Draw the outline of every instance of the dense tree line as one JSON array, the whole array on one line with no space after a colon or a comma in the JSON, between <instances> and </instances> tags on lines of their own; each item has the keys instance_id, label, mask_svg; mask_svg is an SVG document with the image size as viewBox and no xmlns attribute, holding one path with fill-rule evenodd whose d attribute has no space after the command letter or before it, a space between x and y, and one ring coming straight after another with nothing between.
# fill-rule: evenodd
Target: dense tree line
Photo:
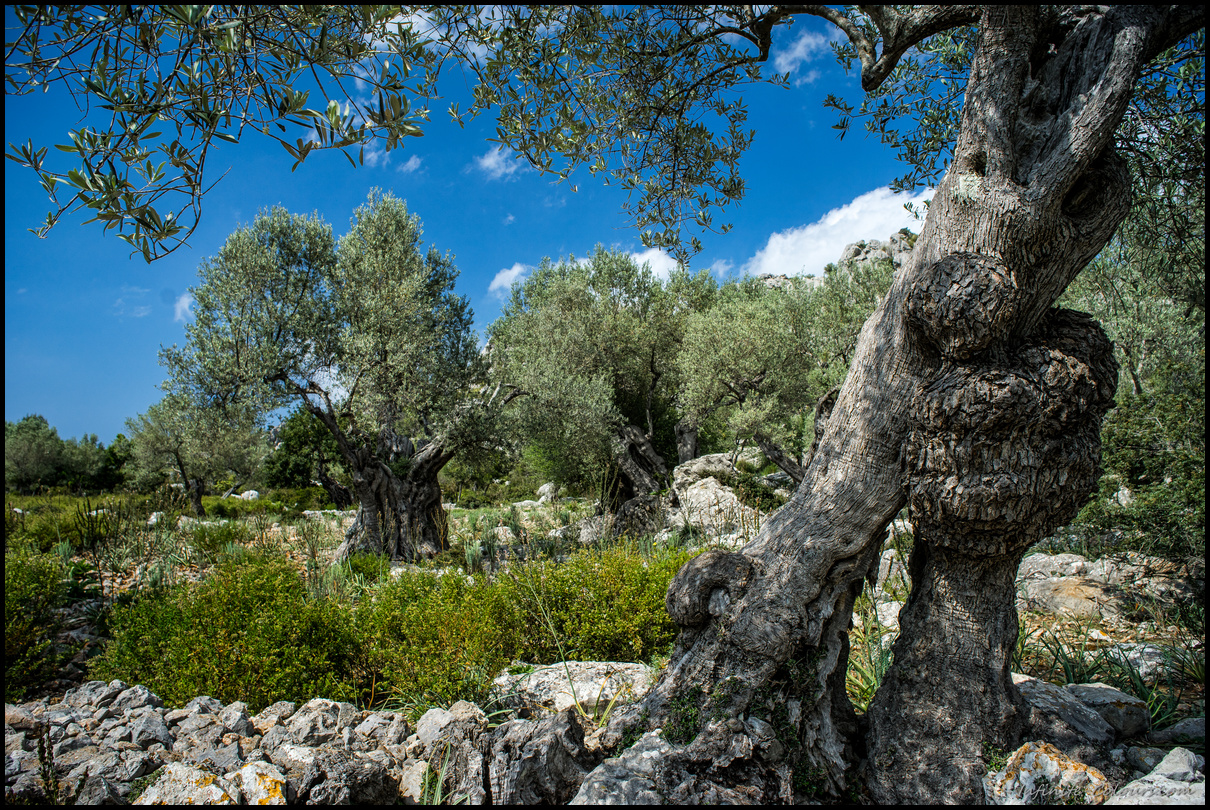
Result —
<instances>
[{"instance_id":1,"label":"dense tree line","mask_svg":"<svg viewBox=\"0 0 1210 810\"><path fill-rule=\"evenodd\" d=\"M31 493L61 486L77 493L111 491L126 484L129 473L128 465L133 455L131 442L121 433L106 448L94 434L63 440L43 416L33 414L15 422L6 421L5 440L5 491Z\"/></svg>"}]
</instances>

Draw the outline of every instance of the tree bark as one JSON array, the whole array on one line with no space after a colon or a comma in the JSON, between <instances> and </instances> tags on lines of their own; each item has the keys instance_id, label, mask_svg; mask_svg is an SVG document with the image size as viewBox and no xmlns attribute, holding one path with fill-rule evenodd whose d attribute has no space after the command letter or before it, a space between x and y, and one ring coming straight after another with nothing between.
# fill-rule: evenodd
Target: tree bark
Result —
<instances>
[{"instance_id":1,"label":"tree bark","mask_svg":"<svg viewBox=\"0 0 1210 810\"><path fill-rule=\"evenodd\" d=\"M627 534L636 536L651 533L662 514L662 506L659 502L659 493L668 487L669 471L663 458L655 449L648 435L635 425L625 425L618 429L614 453L614 457L618 472L614 518L614 531L616 535Z\"/></svg>"},{"instance_id":2,"label":"tree bark","mask_svg":"<svg viewBox=\"0 0 1210 810\"><path fill-rule=\"evenodd\" d=\"M1026 545L1085 496L1097 470L1096 429L1113 387L1088 323L1047 314L1060 293L1107 242L1128 209L1128 177L1111 144L1141 66L1175 35L1165 7L1100 7L1060 13L1023 7L984 7L954 159L931 204L922 234L883 302L862 329L855 358L800 488L740 554L704 554L686 564L669 587L668 610L683 628L664 676L643 704L652 726L691 718L737 718L779 711L799 742L789 759L825 792L843 796L859 742L844 687L852 603L877 560L888 524L910 496L916 516L929 504L971 516L967 529L980 543L954 547L934 527L923 532L913 593L898 648L904 651L870 715L872 789L878 801L978 801L968 740L1011 740L1019 718L1011 688L1004 685L1003 646L1015 623L1005 583ZM911 750L894 713L908 703L915 718L949 712L951 699L968 725L955 748L946 744L953 731L936 723L916 732ZM930 783L913 776L930 767L934 747L946 761L962 758L953 778ZM995 422L929 438L924 426L959 426L971 405ZM973 666L977 683L959 688L942 681L963 665L961 650L985 657ZM1021 423L1031 413L1045 413L1045 424L1080 424L1071 436L1057 438ZM986 584L995 601L977 605L966 578ZM942 673L925 664L928 650L947 649ZM1022 459L1001 484L997 460ZM1038 459L1053 453L1072 461L1052 470ZM1046 378L1070 359L1085 369ZM904 485L905 464L929 471ZM1067 335L1058 349L1047 344L1052 329ZM1045 491L1063 510L1029 498ZM879 10L882 34L897 11ZM966 396L932 396L947 385ZM1000 438L993 444L973 439L980 431ZM1033 396L1033 411L1012 401Z\"/></svg>"},{"instance_id":3,"label":"tree bark","mask_svg":"<svg viewBox=\"0 0 1210 810\"><path fill-rule=\"evenodd\" d=\"M679 420L674 427L678 456L678 464L682 464L697 458L699 454L698 444L699 426L696 421L687 416Z\"/></svg>"},{"instance_id":4,"label":"tree bark","mask_svg":"<svg viewBox=\"0 0 1210 810\"><path fill-rule=\"evenodd\" d=\"M1036 339L989 362L954 363L922 390L912 405L918 420L905 448L907 486L915 543L909 566L914 586L900 617L900 636L892 665L870 708L871 793L881 802L965 802L980 797L985 745L1011 750L1018 745L1028 712L1012 683L1009 668L1018 633L1015 578L1021 558L1030 545L1073 517L1094 489L1099 472L1101 420L1112 405L1117 376L1112 345L1100 327L1080 313L1052 310Z\"/></svg>"},{"instance_id":5,"label":"tree bark","mask_svg":"<svg viewBox=\"0 0 1210 810\"><path fill-rule=\"evenodd\" d=\"M203 482L199 479L189 477L183 460L179 453L173 453L186 495L189 499L196 518L200 519L206 517L206 512L202 500L202 494Z\"/></svg>"},{"instance_id":6,"label":"tree bark","mask_svg":"<svg viewBox=\"0 0 1210 810\"><path fill-rule=\"evenodd\" d=\"M442 504L438 473L453 456L438 439L429 443L406 458L410 461L405 475L399 476L375 454L364 448L351 463L354 487L360 501L357 515L337 553L337 559L342 560L357 552L384 554L392 558L411 562L421 558L430 558L448 548L448 519Z\"/></svg>"}]
</instances>

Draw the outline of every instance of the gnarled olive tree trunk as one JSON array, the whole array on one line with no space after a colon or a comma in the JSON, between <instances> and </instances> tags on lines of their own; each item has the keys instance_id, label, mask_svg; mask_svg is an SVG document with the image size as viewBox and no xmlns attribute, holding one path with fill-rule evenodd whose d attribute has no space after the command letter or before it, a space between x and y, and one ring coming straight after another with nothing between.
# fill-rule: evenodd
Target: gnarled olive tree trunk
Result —
<instances>
[{"instance_id":1,"label":"gnarled olive tree trunk","mask_svg":"<svg viewBox=\"0 0 1210 810\"><path fill-rule=\"evenodd\" d=\"M355 491L360 502L357 515L337 553L337 559L344 559L356 552L363 551L387 555L394 559L413 561L419 558L430 558L448 547L448 521L442 502L437 473L452 457L439 440L427 443L409 455L401 456L409 461L404 475L397 475L388 464L367 450L358 453L352 474Z\"/></svg>"},{"instance_id":2,"label":"gnarled olive tree trunk","mask_svg":"<svg viewBox=\"0 0 1210 810\"><path fill-rule=\"evenodd\" d=\"M614 445L614 461L617 467L618 477L616 484L618 505L614 518L614 531L618 534L642 535L655 531L663 511L658 493L669 486L670 472L664 459L655 449L648 434L635 425L629 424L617 429Z\"/></svg>"},{"instance_id":3,"label":"gnarled olive tree trunk","mask_svg":"<svg viewBox=\"0 0 1210 810\"><path fill-rule=\"evenodd\" d=\"M764 715L798 739L787 759L822 790L839 795L848 785L861 741L844 685L852 604L874 566L890 520L909 499L920 531L911 565L914 588L903 614L895 664L869 715L870 787L877 801L976 801L982 739L1009 746L1022 726L1018 699L1007 677L1007 644L1016 637L1011 584L1023 549L1077 509L1097 477L1099 423L1113 395L1115 372L1105 335L1085 317L1050 311L1057 297L1109 239L1129 207L1127 173L1111 147L1141 65L1197 26L1197 15L1166 7L1082 7L1066 11L990 6L978 13L981 37L969 77L961 131L950 170L934 196L922 233L886 298L862 330L855 359L798 491L741 553L709 552L686 564L669 587L667 609L683 628L665 675L643 704L651 724L713 729L710 720ZM883 9L875 16L886 57L937 31L929 9L901 13ZM891 68L855 30L865 80Z\"/></svg>"}]
</instances>

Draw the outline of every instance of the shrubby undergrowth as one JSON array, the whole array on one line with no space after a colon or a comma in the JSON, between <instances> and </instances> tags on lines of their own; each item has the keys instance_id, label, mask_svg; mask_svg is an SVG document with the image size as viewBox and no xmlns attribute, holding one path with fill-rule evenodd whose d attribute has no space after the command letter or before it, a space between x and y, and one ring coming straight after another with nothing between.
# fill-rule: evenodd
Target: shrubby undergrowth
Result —
<instances>
[{"instance_id":1,"label":"shrubby undergrowth","mask_svg":"<svg viewBox=\"0 0 1210 810\"><path fill-rule=\"evenodd\" d=\"M691 554L679 550L647 557L631 546L580 552L559 563L546 559L516 564L492 578L416 569L367 587L355 598L317 594L294 565L278 555L250 554L221 563L199 584L144 592L129 606L115 608L110 623L114 639L94 664L90 677L142 683L171 704L182 704L202 693L223 701L244 700L254 711L277 700L304 701L318 695L376 705L386 703L418 713L433 704L446 705L460 699L485 703L493 676L515 659L541 665L571 659L645 661L665 654L677 631L663 608L668 581ZM383 573L376 561L355 559L348 568L364 583Z\"/></svg>"},{"instance_id":2,"label":"shrubby undergrowth","mask_svg":"<svg viewBox=\"0 0 1210 810\"><path fill-rule=\"evenodd\" d=\"M53 611L64 599L65 589L63 564L58 556L51 554L39 554L28 551L5 553L5 702L19 701L26 689L53 674L59 662L51 650L58 624Z\"/></svg>"}]
</instances>

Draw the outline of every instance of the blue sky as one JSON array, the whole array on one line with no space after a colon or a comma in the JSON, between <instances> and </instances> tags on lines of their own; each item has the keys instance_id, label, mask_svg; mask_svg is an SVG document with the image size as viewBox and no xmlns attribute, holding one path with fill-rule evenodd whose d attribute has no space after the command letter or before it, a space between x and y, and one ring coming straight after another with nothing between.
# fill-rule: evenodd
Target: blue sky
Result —
<instances>
[{"instance_id":1,"label":"blue sky","mask_svg":"<svg viewBox=\"0 0 1210 810\"><path fill-rule=\"evenodd\" d=\"M94 433L107 445L127 421L158 400L164 372L156 360L160 347L184 342L190 288L201 260L215 254L231 231L250 223L260 209L281 204L293 213L319 212L342 235L353 212L373 186L392 191L422 218L426 241L454 255L460 273L458 291L469 299L480 335L497 315L509 285L546 257L585 256L597 243L631 252L663 274L673 265L666 256L645 250L620 210L626 192L606 187L586 173L573 179L579 191L541 176L485 140L496 132L494 119L482 118L459 129L436 103L424 137L407 139L403 149L387 154L368 148L366 165L356 169L338 152L315 152L292 174L293 159L273 140L252 134L239 144L223 144L210 156L211 180L230 170L204 200L202 222L186 247L150 265L81 214L67 217L43 240L26 231L42 222L50 206L32 171L5 161L5 420L14 421L34 412L45 416L64 438ZM816 274L851 241L885 237L904 225L920 230L902 207L912 197L891 194L886 186L904 170L891 150L856 130L838 141L834 113L821 105L828 92L855 101L861 96L857 75L846 76L827 47L828 26L820 20L803 19L774 33L773 68L791 73L789 89L755 85L742 92L757 139L740 164L747 191L740 205L714 217L734 224L728 235L702 234L704 250L692 260L691 270L706 268L725 278L748 273ZM82 115L66 92L5 97L5 141L50 146L67 141L67 130L78 127ZM445 102L460 101L461 83L444 83Z\"/></svg>"}]
</instances>

